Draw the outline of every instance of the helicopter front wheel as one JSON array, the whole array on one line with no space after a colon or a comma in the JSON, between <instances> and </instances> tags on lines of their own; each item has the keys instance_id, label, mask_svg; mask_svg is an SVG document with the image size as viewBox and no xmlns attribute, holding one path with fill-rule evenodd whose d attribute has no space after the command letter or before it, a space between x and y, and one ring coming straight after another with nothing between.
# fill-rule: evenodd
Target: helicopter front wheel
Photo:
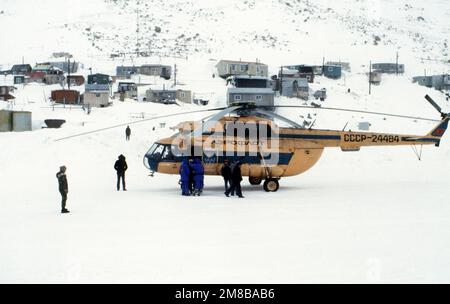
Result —
<instances>
[{"instance_id":1,"label":"helicopter front wheel","mask_svg":"<svg viewBox=\"0 0 450 304\"><path fill-rule=\"evenodd\" d=\"M276 192L278 191L280 186L279 183L278 179L277 179L272 178L268 179L264 182L263 187L266 192Z\"/></svg>"}]
</instances>

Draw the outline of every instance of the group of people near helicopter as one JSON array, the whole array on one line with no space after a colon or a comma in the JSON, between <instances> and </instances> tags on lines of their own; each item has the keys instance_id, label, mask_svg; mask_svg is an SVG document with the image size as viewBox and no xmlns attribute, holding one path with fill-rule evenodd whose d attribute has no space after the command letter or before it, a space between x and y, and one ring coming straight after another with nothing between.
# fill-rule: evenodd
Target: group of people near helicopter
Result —
<instances>
[{"instance_id":1,"label":"group of people near helicopter","mask_svg":"<svg viewBox=\"0 0 450 304\"><path fill-rule=\"evenodd\" d=\"M204 175L205 171L201 160L197 158L192 158L188 160L183 160L179 171L180 175L180 183L182 191L182 196L199 196L202 194L204 186Z\"/></svg>"},{"instance_id":2,"label":"group of people near helicopter","mask_svg":"<svg viewBox=\"0 0 450 304\"><path fill-rule=\"evenodd\" d=\"M201 196L204 188L204 180L205 170L202 162L200 158L191 158L183 160L179 171L180 177L179 185L181 185L182 195L185 196ZM225 189L224 193L227 197L236 195L240 198L243 198L241 187L242 178L241 169L241 162L238 161L231 163L226 159L222 168L221 169L221 174L224 179Z\"/></svg>"}]
</instances>

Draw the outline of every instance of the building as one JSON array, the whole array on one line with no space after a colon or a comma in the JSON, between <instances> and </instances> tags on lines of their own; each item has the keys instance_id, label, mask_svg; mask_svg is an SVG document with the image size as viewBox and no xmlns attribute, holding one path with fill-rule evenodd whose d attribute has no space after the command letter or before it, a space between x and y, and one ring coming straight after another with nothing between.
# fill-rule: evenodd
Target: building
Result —
<instances>
[{"instance_id":1,"label":"building","mask_svg":"<svg viewBox=\"0 0 450 304\"><path fill-rule=\"evenodd\" d=\"M367 74L370 79L370 83L377 85L381 84L382 78L382 74L379 72L372 72Z\"/></svg>"},{"instance_id":2,"label":"building","mask_svg":"<svg viewBox=\"0 0 450 304\"><path fill-rule=\"evenodd\" d=\"M80 92L75 90L55 90L51 92L51 100L56 103L61 104L68 104L72 105L79 104L81 103L80 96Z\"/></svg>"},{"instance_id":3,"label":"building","mask_svg":"<svg viewBox=\"0 0 450 304\"><path fill-rule=\"evenodd\" d=\"M433 80L432 76L416 76L418 77L413 77L413 83L418 83L419 85L431 88L433 87Z\"/></svg>"},{"instance_id":4,"label":"building","mask_svg":"<svg viewBox=\"0 0 450 304\"><path fill-rule=\"evenodd\" d=\"M105 91L109 92L110 90L110 86L112 81L110 76L109 75L97 73L97 74L88 75L87 84L85 85L86 91Z\"/></svg>"},{"instance_id":5,"label":"building","mask_svg":"<svg viewBox=\"0 0 450 304\"><path fill-rule=\"evenodd\" d=\"M415 77L413 78L413 82L418 84L424 86L431 88L435 88L437 90L450 90L450 75L446 74L441 74L443 75L422 76Z\"/></svg>"},{"instance_id":6,"label":"building","mask_svg":"<svg viewBox=\"0 0 450 304\"><path fill-rule=\"evenodd\" d=\"M293 78L305 78L307 79L309 83L314 83L315 77L315 70L313 66L303 65L293 65L291 66L287 66L282 68L281 72L279 73L279 77L282 78L290 77Z\"/></svg>"},{"instance_id":7,"label":"building","mask_svg":"<svg viewBox=\"0 0 450 304\"><path fill-rule=\"evenodd\" d=\"M337 79L341 78L342 74L342 68L341 66L333 65L325 65L323 68L323 75L328 78Z\"/></svg>"},{"instance_id":8,"label":"building","mask_svg":"<svg viewBox=\"0 0 450 304\"><path fill-rule=\"evenodd\" d=\"M272 87L272 82L270 78L266 77L255 76L241 75L234 75L227 78L227 84L230 84L235 87L242 88L267 88Z\"/></svg>"},{"instance_id":9,"label":"building","mask_svg":"<svg viewBox=\"0 0 450 304\"><path fill-rule=\"evenodd\" d=\"M376 64L372 64L372 70L380 73L393 74L400 73L398 74L403 74L405 71L405 65L403 64L389 63L374 63Z\"/></svg>"},{"instance_id":10,"label":"building","mask_svg":"<svg viewBox=\"0 0 450 304\"><path fill-rule=\"evenodd\" d=\"M41 64L36 64L36 66L32 69L34 73L35 72L42 72L46 73L46 74L50 72L50 71L56 69L49 63L39 63Z\"/></svg>"},{"instance_id":11,"label":"building","mask_svg":"<svg viewBox=\"0 0 450 304\"><path fill-rule=\"evenodd\" d=\"M9 132L13 131L18 132L28 131L32 131L32 113L30 112L18 111L14 111L0 110L0 132Z\"/></svg>"},{"instance_id":12,"label":"building","mask_svg":"<svg viewBox=\"0 0 450 304\"><path fill-rule=\"evenodd\" d=\"M85 84L85 80L84 76L78 75L68 75L66 81L67 79L67 83L71 85L69 86L81 86Z\"/></svg>"},{"instance_id":13,"label":"building","mask_svg":"<svg viewBox=\"0 0 450 304\"><path fill-rule=\"evenodd\" d=\"M275 92L270 88L228 88L227 95L227 105L242 104L255 104L259 106L263 106L270 107L274 106Z\"/></svg>"},{"instance_id":14,"label":"building","mask_svg":"<svg viewBox=\"0 0 450 304\"><path fill-rule=\"evenodd\" d=\"M284 78L282 82L282 86L281 95L283 96L293 98L291 97L300 98L306 100L310 99L309 98L309 84L306 78Z\"/></svg>"},{"instance_id":15,"label":"building","mask_svg":"<svg viewBox=\"0 0 450 304\"><path fill-rule=\"evenodd\" d=\"M140 74L150 76L157 76L165 79L168 80L171 78L172 74L172 70L171 66L156 64L149 64L147 65L142 65L138 70Z\"/></svg>"},{"instance_id":16,"label":"building","mask_svg":"<svg viewBox=\"0 0 450 304\"><path fill-rule=\"evenodd\" d=\"M432 85L435 89L440 90L450 90L450 75L446 74L442 75L436 75L432 76Z\"/></svg>"},{"instance_id":17,"label":"building","mask_svg":"<svg viewBox=\"0 0 450 304\"><path fill-rule=\"evenodd\" d=\"M0 110L0 132L8 132L12 131L12 111L4 110Z\"/></svg>"},{"instance_id":18,"label":"building","mask_svg":"<svg viewBox=\"0 0 450 304\"><path fill-rule=\"evenodd\" d=\"M139 74L139 67L133 66L117 66L116 69L116 76L119 77L129 78L132 76L130 75Z\"/></svg>"},{"instance_id":19,"label":"building","mask_svg":"<svg viewBox=\"0 0 450 304\"><path fill-rule=\"evenodd\" d=\"M27 111L13 111L12 114L12 131L15 132L21 132L32 131L32 113Z\"/></svg>"},{"instance_id":20,"label":"building","mask_svg":"<svg viewBox=\"0 0 450 304\"><path fill-rule=\"evenodd\" d=\"M106 107L110 105L109 96L109 91L85 91L83 98L83 104L87 106L94 107Z\"/></svg>"},{"instance_id":21,"label":"building","mask_svg":"<svg viewBox=\"0 0 450 304\"><path fill-rule=\"evenodd\" d=\"M15 85L20 84L25 84L26 80L24 75L20 75L18 76L14 76L14 83Z\"/></svg>"},{"instance_id":22,"label":"building","mask_svg":"<svg viewBox=\"0 0 450 304\"><path fill-rule=\"evenodd\" d=\"M116 94L119 95L122 100L122 96L123 94L123 98L133 99L138 97L138 89L137 85L133 82L119 82L118 86L118 90Z\"/></svg>"},{"instance_id":23,"label":"building","mask_svg":"<svg viewBox=\"0 0 450 304\"><path fill-rule=\"evenodd\" d=\"M175 104L177 100L184 103L192 103L192 92L188 90L174 89L167 90L165 89L161 90L157 90L149 89L146 93L146 99L148 102L152 102L168 104Z\"/></svg>"},{"instance_id":24,"label":"building","mask_svg":"<svg viewBox=\"0 0 450 304\"><path fill-rule=\"evenodd\" d=\"M85 86L85 92L83 96L83 104L92 107L106 107L110 105L110 96L111 84L112 80L110 76L106 74L97 73L97 74L88 75L87 83Z\"/></svg>"},{"instance_id":25,"label":"building","mask_svg":"<svg viewBox=\"0 0 450 304\"><path fill-rule=\"evenodd\" d=\"M45 83L45 78L46 74L43 72L31 72L27 78L25 80L26 83Z\"/></svg>"},{"instance_id":26,"label":"building","mask_svg":"<svg viewBox=\"0 0 450 304\"><path fill-rule=\"evenodd\" d=\"M7 101L15 99L15 98L13 95L9 94L15 90L15 87L11 86L0 86L0 101Z\"/></svg>"},{"instance_id":27,"label":"building","mask_svg":"<svg viewBox=\"0 0 450 304\"><path fill-rule=\"evenodd\" d=\"M329 61L325 64L328 65L335 66L339 66L343 69L342 70L349 72L351 71L351 66L349 62L335 61Z\"/></svg>"},{"instance_id":28,"label":"building","mask_svg":"<svg viewBox=\"0 0 450 304\"><path fill-rule=\"evenodd\" d=\"M225 79L233 75L246 75L253 76L268 77L268 65L258 62L250 62L227 60L222 60L217 63L216 68L219 76Z\"/></svg>"},{"instance_id":29,"label":"building","mask_svg":"<svg viewBox=\"0 0 450 304\"><path fill-rule=\"evenodd\" d=\"M60 69L61 70L66 73L76 73L78 72L79 64L78 62L72 61L58 61L54 62L49 62L45 64L47 64ZM69 69L70 67L70 71Z\"/></svg>"},{"instance_id":30,"label":"building","mask_svg":"<svg viewBox=\"0 0 450 304\"><path fill-rule=\"evenodd\" d=\"M11 69L11 74L14 75L25 75L29 74L32 70L32 69L31 65L27 64L16 64L18 65L13 65L13 67Z\"/></svg>"},{"instance_id":31,"label":"building","mask_svg":"<svg viewBox=\"0 0 450 304\"><path fill-rule=\"evenodd\" d=\"M29 82L33 82L44 83L48 85L58 84L62 84L65 79L63 70L59 69L60 68L55 67L48 63L44 63L42 64L38 64L35 66L30 74Z\"/></svg>"}]
</instances>

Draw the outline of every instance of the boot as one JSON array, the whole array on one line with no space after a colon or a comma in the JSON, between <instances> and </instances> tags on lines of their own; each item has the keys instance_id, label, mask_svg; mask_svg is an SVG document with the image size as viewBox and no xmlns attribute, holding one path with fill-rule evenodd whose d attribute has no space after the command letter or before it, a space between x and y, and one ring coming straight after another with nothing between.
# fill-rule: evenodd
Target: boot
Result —
<instances>
[{"instance_id":1,"label":"boot","mask_svg":"<svg viewBox=\"0 0 450 304\"><path fill-rule=\"evenodd\" d=\"M70 213L70 211L66 209L64 209L60 212L63 214Z\"/></svg>"}]
</instances>

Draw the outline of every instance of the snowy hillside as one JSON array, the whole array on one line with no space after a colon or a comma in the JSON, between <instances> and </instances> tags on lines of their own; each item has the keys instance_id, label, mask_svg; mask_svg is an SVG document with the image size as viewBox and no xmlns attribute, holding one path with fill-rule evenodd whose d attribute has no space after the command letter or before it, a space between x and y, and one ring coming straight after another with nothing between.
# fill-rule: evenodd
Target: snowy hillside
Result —
<instances>
[{"instance_id":1,"label":"snowy hillside","mask_svg":"<svg viewBox=\"0 0 450 304\"><path fill-rule=\"evenodd\" d=\"M302 0L291 1L279 0L232 0L228 1L184 0L161 1L123 0L66 1L67 9L60 9L59 0L28 1L3 0L1 5L0 26L6 30L8 24L14 24L14 30L5 31L4 38L15 46L15 53L2 48L0 55L4 63L20 61L24 55L26 60L45 60L48 55L56 50L69 50L80 60L90 65L110 56L118 56L122 61L124 53L127 59L138 51L145 56L185 58L197 54L218 58L240 58L250 60L257 58L270 64L291 64L295 62L321 62L322 58L351 61L354 65L367 64L369 60L394 61L397 49L403 62L409 64L420 62L422 57L433 61L424 60L422 66L408 70L415 73L422 73L425 67L438 70L429 72L442 72L442 67L438 68L434 60L448 62L450 58L448 47L450 9L446 0L421 1L353 0L338 1L320 0L316 1ZM31 19L33 26L29 26Z\"/></svg>"},{"instance_id":2,"label":"snowy hillside","mask_svg":"<svg viewBox=\"0 0 450 304\"><path fill-rule=\"evenodd\" d=\"M208 115L202 113L138 123L139 118L203 109L197 105L168 106L128 100L103 109L93 109L89 116L79 107L52 107L47 97L61 85L16 85L14 109L33 111L33 132L0 134L0 283L22 282L203 283L354 283L450 282L450 178L450 134L445 134L440 148L424 147L423 160L419 162L409 147L367 148L358 153L343 153L337 149L327 149L315 168L303 175L282 179L280 192L268 194L244 181L244 200L224 198L221 177L208 177L204 197L181 198L177 176L157 175L153 178L142 164L143 156L156 140L173 135L171 128L182 120L200 119ZM450 5L447 0L418 1L332 0L231 0L227 1L187 0L81 0L57 1L0 0L0 27L4 43L0 50L0 65L3 70L23 60L29 64L49 60L53 52L68 51L84 65L79 73L86 75L89 70L113 74L117 65L151 63L178 64L178 83L212 99L209 107L224 106L226 87L222 79L211 77L218 59L260 60L269 65L271 76L284 64L321 64L323 59L349 61L353 70L337 81L318 76L312 89L327 88L329 96L324 106L387 112L439 119L439 114L422 98L428 93L449 113L450 103L441 92L413 84L411 76L449 72ZM359 122L370 121L372 131L426 135L437 123L349 113L280 110L281 114L297 121L309 115L316 119L315 127L356 130ZM383 75L383 82L368 94L367 72L369 61L395 61L397 51L406 68L405 75ZM55 173L62 164L68 167L70 215L61 215ZM129 167L127 178L128 192L116 192L113 164L120 153L126 155ZM126 143L123 127L61 141L56 140L67 136L132 122L132 140ZM67 123L57 130L43 129L44 120L50 118L66 119ZM143 83L170 84L152 77L135 79ZM277 104L303 104L295 99L277 98ZM0 76L0 85L12 83L12 78ZM0 109L9 108L10 104L0 101Z\"/></svg>"}]
</instances>

